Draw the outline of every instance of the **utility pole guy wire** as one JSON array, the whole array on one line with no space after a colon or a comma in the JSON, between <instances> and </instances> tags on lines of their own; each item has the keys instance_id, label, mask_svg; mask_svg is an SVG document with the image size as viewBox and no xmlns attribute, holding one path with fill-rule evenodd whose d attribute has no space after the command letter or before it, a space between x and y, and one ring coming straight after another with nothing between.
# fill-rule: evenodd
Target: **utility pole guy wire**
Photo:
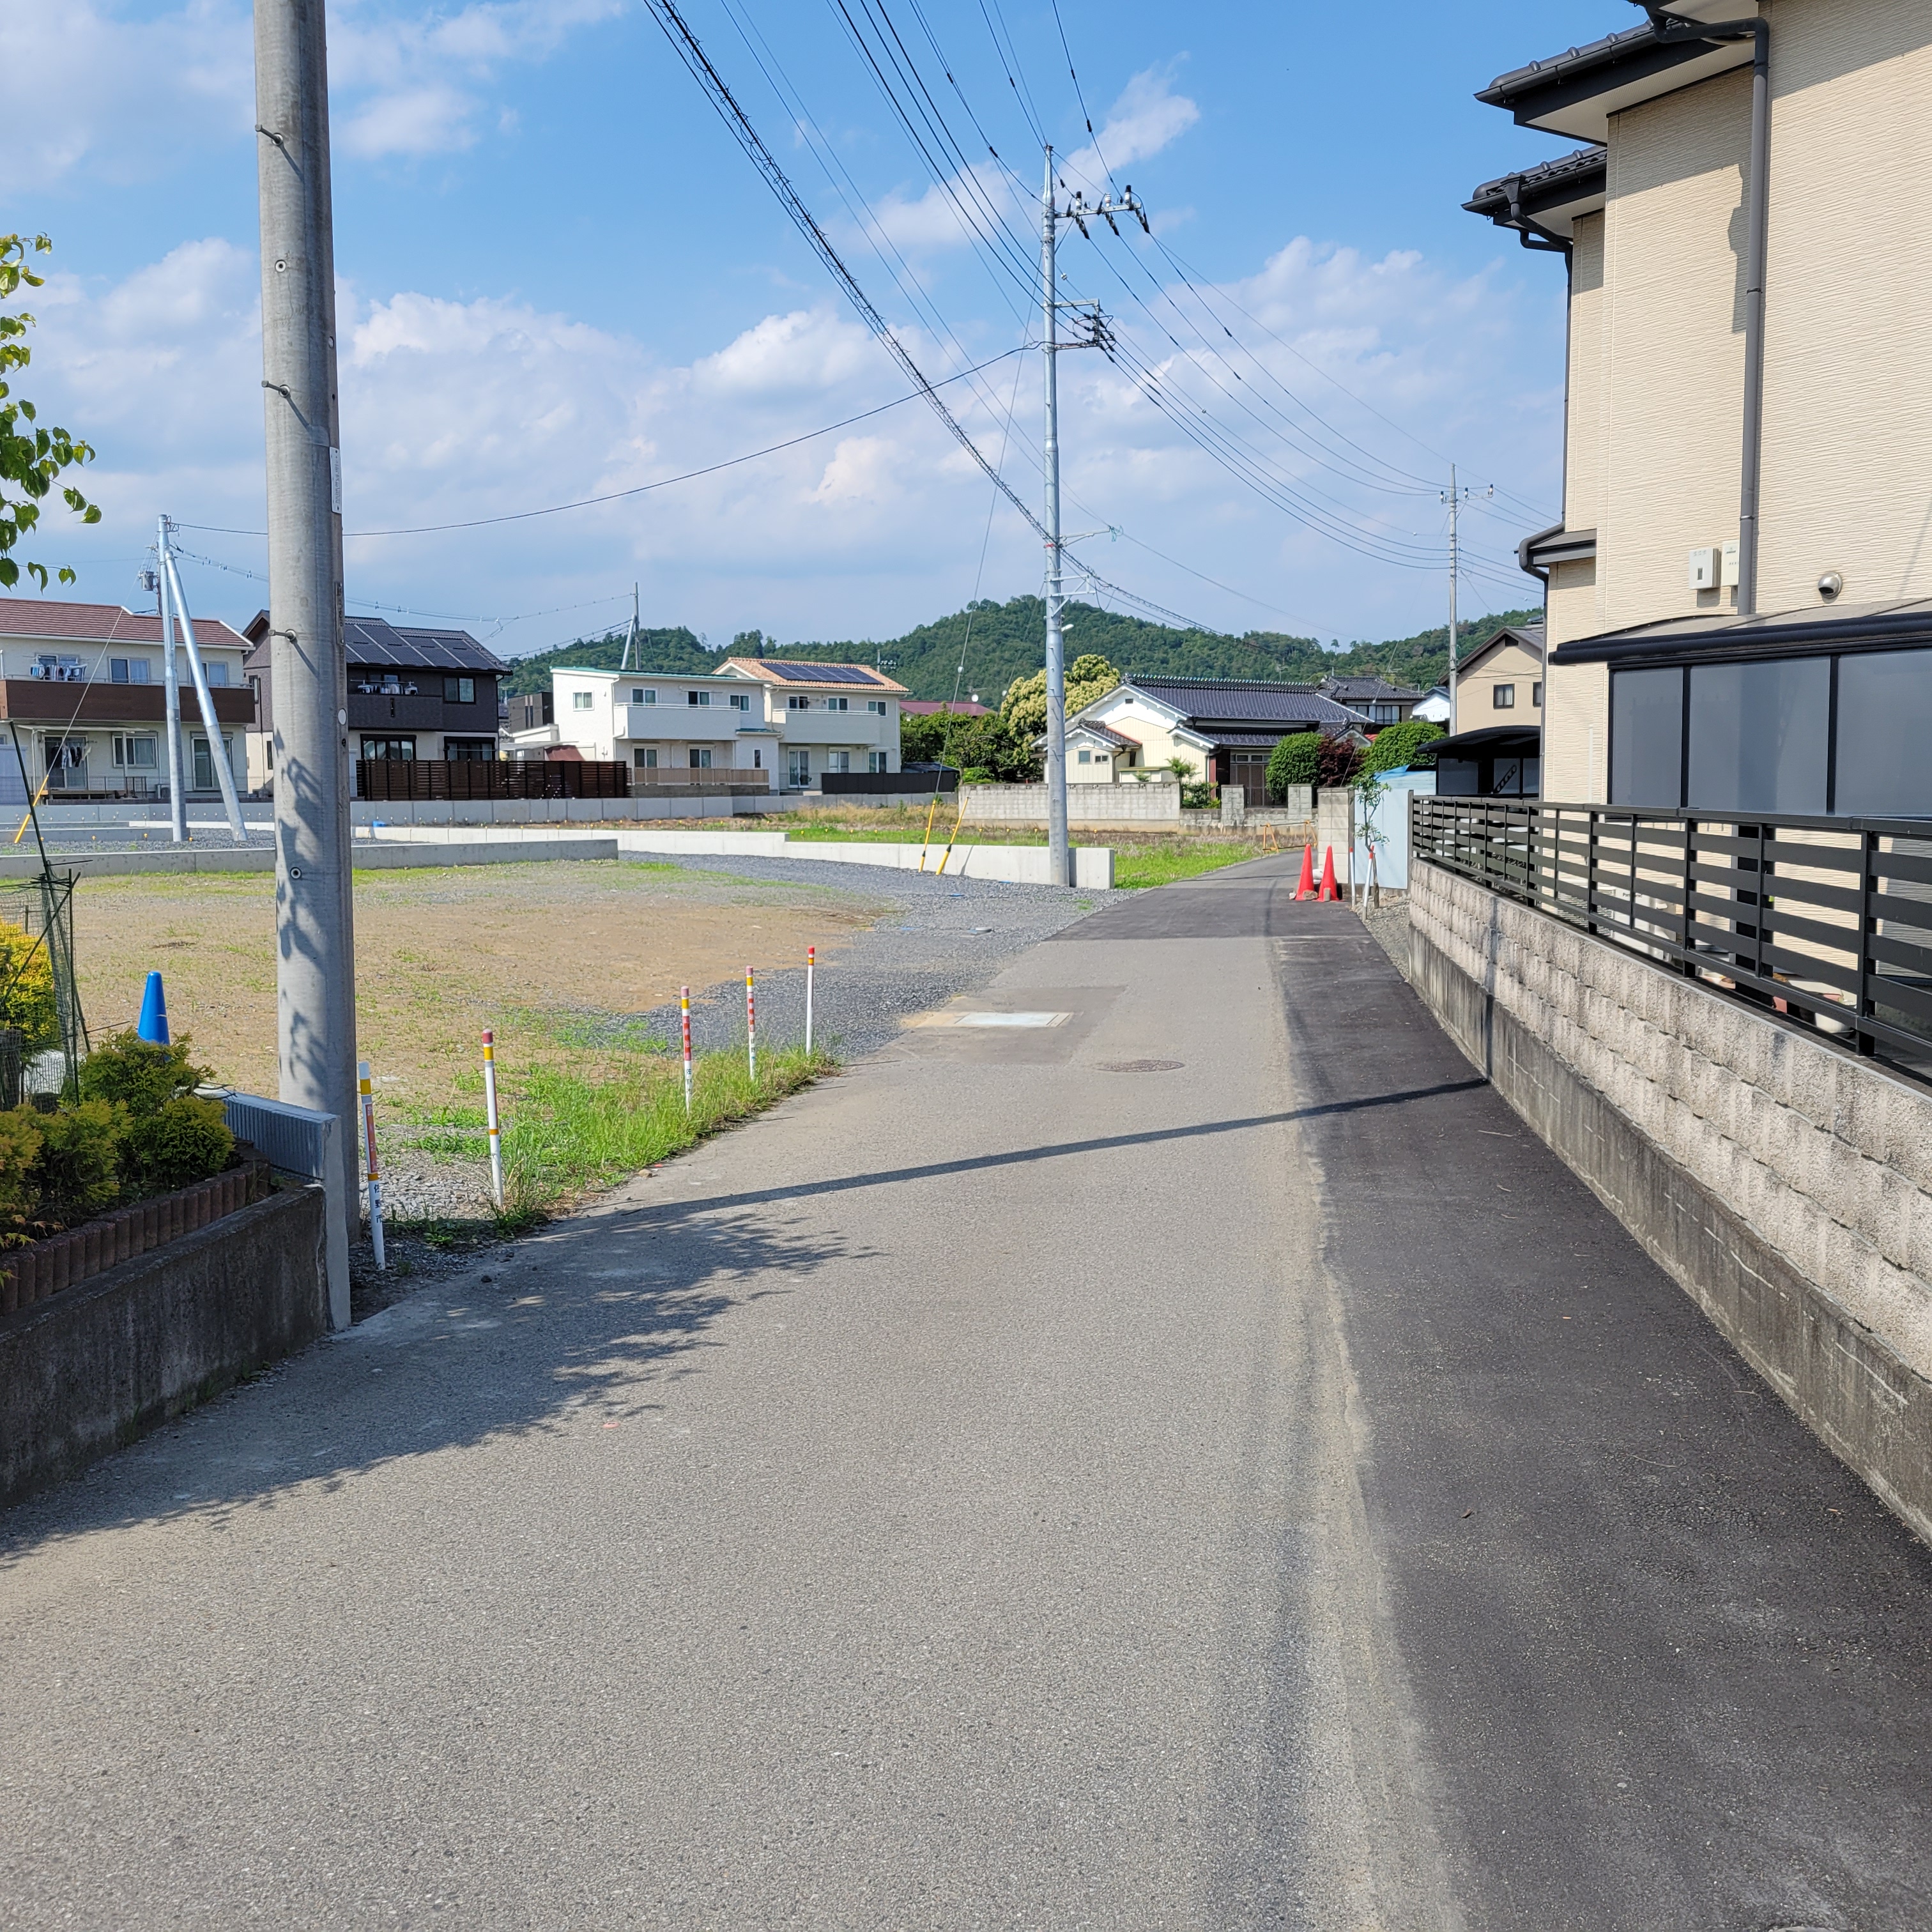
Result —
<instances>
[{"instance_id":1,"label":"utility pole guy wire","mask_svg":"<svg viewBox=\"0 0 1932 1932\"><path fill-rule=\"evenodd\" d=\"M338 407L324 0L255 0L254 11L260 192L273 733L272 748L277 864L278 1005L280 1098L285 1102L335 1115L344 1172L336 1198L346 1206L357 1199L355 1136L357 1085ZM346 1284L347 1215L338 1213L327 1230L331 1280ZM337 1327L348 1325L344 1305L332 1310Z\"/></svg>"}]
</instances>

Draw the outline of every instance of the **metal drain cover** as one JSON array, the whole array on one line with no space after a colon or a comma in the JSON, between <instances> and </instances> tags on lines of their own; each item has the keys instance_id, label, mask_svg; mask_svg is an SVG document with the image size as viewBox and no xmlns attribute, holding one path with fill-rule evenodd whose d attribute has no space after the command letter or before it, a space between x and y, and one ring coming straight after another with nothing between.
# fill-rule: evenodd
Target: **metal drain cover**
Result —
<instances>
[{"instance_id":1,"label":"metal drain cover","mask_svg":"<svg viewBox=\"0 0 1932 1932\"><path fill-rule=\"evenodd\" d=\"M1101 1064L1101 1070L1123 1073L1156 1072L1180 1070L1185 1064L1179 1060L1150 1058L1121 1062Z\"/></svg>"}]
</instances>

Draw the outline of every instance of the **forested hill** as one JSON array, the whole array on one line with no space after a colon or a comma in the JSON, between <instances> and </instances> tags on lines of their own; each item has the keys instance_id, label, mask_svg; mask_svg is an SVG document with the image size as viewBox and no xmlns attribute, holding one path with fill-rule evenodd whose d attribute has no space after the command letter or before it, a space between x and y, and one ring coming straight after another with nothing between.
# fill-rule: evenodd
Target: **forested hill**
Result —
<instances>
[{"instance_id":1,"label":"forested hill","mask_svg":"<svg viewBox=\"0 0 1932 1932\"><path fill-rule=\"evenodd\" d=\"M1012 679L1035 672L1043 662L1045 608L1039 596L1020 596L999 604L988 599L891 640L811 642L782 646L754 631L739 634L728 650L710 650L686 627L642 632L644 669L671 675L716 670L724 656L734 654L881 664L917 698L950 699L963 659L959 692L994 705ZM1129 674L1315 681L1330 674L1371 673L1424 689L1447 676L1447 625L1408 638L1329 649L1315 639L1260 632L1237 638L1174 628L1070 600L1065 616L1068 659L1095 652ZM622 630L603 638L584 640L517 662L506 688L512 692L547 688L550 669L567 664L615 670L622 651ZM1458 625L1464 653L1506 625L1540 622L1541 610L1518 610Z\"/></svg>"}]
</instances>

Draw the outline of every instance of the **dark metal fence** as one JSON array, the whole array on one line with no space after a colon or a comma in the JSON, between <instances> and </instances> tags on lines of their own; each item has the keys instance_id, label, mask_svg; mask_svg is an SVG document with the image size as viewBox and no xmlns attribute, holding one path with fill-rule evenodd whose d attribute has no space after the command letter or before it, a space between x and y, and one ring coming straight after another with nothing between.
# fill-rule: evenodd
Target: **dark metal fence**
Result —
<instances>
[{"instance_id":1,"label":"dark metal fence","mask_svg":"<svg viewBox=\"0 0 1932 1932\"><path fill-rule=\"evenodd\" d=\"M820 780L822 794L829 796L839 794L930 796L935 790L948 795L958 790L961 773L954 768L905 768L898 772L824 772Z\"/></svg>"},{"instance_id":2,"label":"dark metal fence","mask_svg":"<svg viewBox=\"0 0 1932 1932\"><path fill-rule=\"evenodd\" d=\"M1412 855L1745 999L1842 1037L1846 1045L1922 1077L1932 1076L1932 822L1795 816L1757 818L1417 795L1412 801Z\"/></svg>"},{"instance_id":3,"label":"dark metal fence","mask_svg":"<svg viewBox=\"0 0 1932 1932\"><path fill-rule=\"evenodd\" d=\"M606 798L629 795L628 768L620 762L571 760L359 760L356 765L357 796L373 802Z\"/></svg>"}]
</instances>

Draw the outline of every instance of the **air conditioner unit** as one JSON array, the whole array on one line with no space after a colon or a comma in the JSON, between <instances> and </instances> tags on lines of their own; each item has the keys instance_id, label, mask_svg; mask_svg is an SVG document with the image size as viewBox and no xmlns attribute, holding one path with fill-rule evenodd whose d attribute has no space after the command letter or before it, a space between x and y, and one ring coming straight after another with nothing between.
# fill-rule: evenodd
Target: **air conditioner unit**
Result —
<instances>
[{"instance_id":1,"label":"air conditioner unit","mask_svg":"<svg viewBox=\"0 0 1932 1932\"><path fill-rule=\"evenodd\" d=\"M1694 591L1714 590L1719 587L1720 552L1716 545L1692 548L1688 554L1688 587Z\"/></svg>"}]
</instances>

